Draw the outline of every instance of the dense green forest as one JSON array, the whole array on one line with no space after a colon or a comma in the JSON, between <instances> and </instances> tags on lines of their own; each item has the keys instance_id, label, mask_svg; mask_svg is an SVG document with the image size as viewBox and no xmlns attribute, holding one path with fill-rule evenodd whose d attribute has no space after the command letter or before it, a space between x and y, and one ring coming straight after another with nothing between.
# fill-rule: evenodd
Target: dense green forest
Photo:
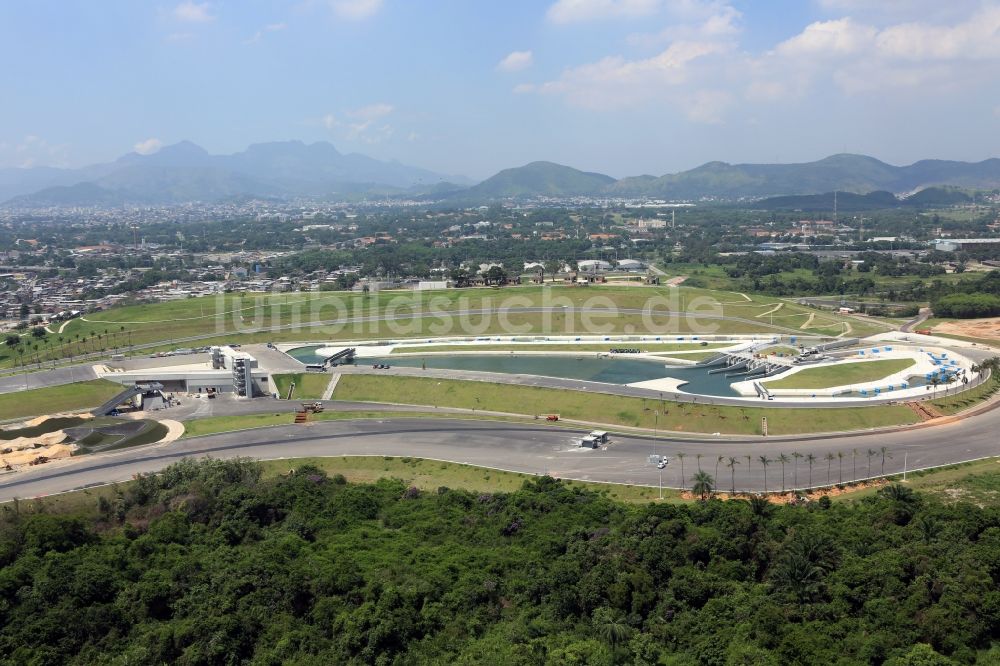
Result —
<instances>
[{"instance_id":1,"label":"dense green forest","mask_svg":"<svg viewBox=\"0 0 1000 666\"><path fill-rule=\"evenodd\" d=\"M6 664L362 664L888 664L998 663L1000 622L1000 510L969 505L945 505L896 485L854 504L822 501L796 507L777 507L761 500L630 506L544 477L510 494L477 494L444 488L426 493L391 480L356 486L312 468L265 480L257 463L245 461L176 464L160 476L142 478L100 503L96 518L30 512L20 505L4 505L0 546L0 661Z\"/></svg>"}]
</instances>

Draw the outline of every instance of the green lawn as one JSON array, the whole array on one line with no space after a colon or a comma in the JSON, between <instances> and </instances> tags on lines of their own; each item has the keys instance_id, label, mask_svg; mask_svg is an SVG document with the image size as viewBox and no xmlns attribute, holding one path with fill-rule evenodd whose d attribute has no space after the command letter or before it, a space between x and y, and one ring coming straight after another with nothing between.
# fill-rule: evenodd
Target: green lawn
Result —
<instances>
[{"instance_id":1,"label":"green lawn","mask_svg":"<svg viewBox=\"0 0 1000 666\"><path fill-rule=\"evenodd\" d=\"M382 478L397 478L412 486L425 490L434 491L443 486L451 488L485 492L511 492L520 488L524 481L533 477L526 474L493 470L480 467L408 457L359 456L338 456L340 457L304 458L262 462L267 477L286 473L291 469L304 465L315 465L330 474L341 474L351 483L370 483ZM597 491L619 501L644 503L658 499L658 488L586 482L566 481L567 485ZM682 502L678 491L663 489L664 501Z\"/></svg>"},{"instance_id":2,"label":"green lawn","mask_svg":"<svg viewBox=\"0 0 1000 666\"><path fill-rule=\"evenodd\" d=\"M336 399L476 409L530 415L556 413L566 418L596 423L695 433L760 434L762 416L767 416L769 433L774 435L859 429L913 423L919 420L912 411L902 405L854 408L808 409L715 406L707 404L687 404L575 391L469 381L390 376L343 375L334 393Z\"/></svg>"},{"instance_id":3,"label":"green lawn","mask_svg":"<svg viewBox=\"0 0 1000 666\"><path fill-rule=\"evenodd\" d=\"M393 348L392 354L409 353L499 351L552 351L607 352L613 348L637 348L644 352L698 352L728 347L736 343L712 343L702 346L697 343L660 343L635 340L636 341L611 341L602 343L568 344L519 343L503 344L465 344L406 346Z\"/></svg>"},{"instance_id":4,"label":"green lawn","mask_svg":"<svg viewBox=\"0 0 1000 666\"><path fill-rule=\"evenodd\" d=\"M16 418L29 417L60 412L82 411L98 406L124 389L122 385L105 380L88 381L12 393L0 394L0 421Z\"/></svg>"},{"instance_id":5,"label":"green lawn","mask_svg":"<svg viewBox=\"0 0 1000 666\"><path fill-rule=\"evenodd\" d=\"M918 491L932 495L945 502L965 501L984 506L1000 506L1000 458L990 458L983 460L964 464L952 465L935 469L907 474L906 486ZM845 501L858 500L878 493L878 488L865 488L865 489L836 496L834 500ZM902 482L902 475L891 476L892 482Z\"/></svg>"},{"instance_id":6,"label":"green lawn","mask_svg":"<svg viewBox=\"0 0 1000 666\"><path fill-rule=\"evenodd\" d=\"M916 363L911 359L886 359L884 360L849 362L830 366L804 369L786 378L763 382L768 389L818 389L876 381L905 369Z\"/></svg>"},{"instance_id":7,"label":"green lawn","mask_svg":"<svg viewBox=\"0 0 1000 666\"><path fill-rule=\"evenodd\" d=\"M771 316L758 317L783 301L777 298L690 287L628 287L609 285L586 287L558 286L527 286L502 289L455 289L428 292L396 291L365 295L348 292L328 292L277 294L233 294L113 308L70 321L61 333L49 336L51 349L40 345L39 356L43 359L58 358L98 349L110 349L212 333L198 344L245 342L364 339L394 339L435 335L634 333L638 335L672 333L772 333ZM436 315L450 311L539 306L644 308L651 299L658 299L655 323L638 315L616 315L512 314L506 317L509 326L493 315L484 324L480 316L467 317L468 321ZM773 325L798 329L814 311L817 316L802 335L826 331L841 332L843 317L830 313L821 313L786 301L773 316ZM420 312L436 314L426 319L401 319L393 324L382 322L319 325L315 322L342 322L347 318L388 311L398 317ZM678 313L701 311L741 318L747 321L691 320ZM887 329L882 325L851 320L857 336ZM300 323L295 330L260 330ZM585 324L587 319L607 329L595 330ZM13 364L11 359L0 358L0 366Z\"/></svg>"},{"instance_id":8,"label":"green lawn","mask_svg":"<svg viewBox=\"0 0 1000 666\"><path fill-rule=\"evenodd\" d=\"M322 397L331 379L331 375L326 373L294 373L273 375L274 389L283 400L287 396L289 385L294 382L295 388L292 394L292 399L318 399Z\"/></svg>"},{"instance_id":9,"label":"green lawn","mask_svg":"<svg viewBox=\"0 0 1000 666\"><path fill-rule=\"evenodd\" d=\"M931 402L943 415L950 415L960 412L991 396L1000 388L1000 373L994 373L989 381L979 386L964 392L937 400Z\"/></svg>"}]
</instances>

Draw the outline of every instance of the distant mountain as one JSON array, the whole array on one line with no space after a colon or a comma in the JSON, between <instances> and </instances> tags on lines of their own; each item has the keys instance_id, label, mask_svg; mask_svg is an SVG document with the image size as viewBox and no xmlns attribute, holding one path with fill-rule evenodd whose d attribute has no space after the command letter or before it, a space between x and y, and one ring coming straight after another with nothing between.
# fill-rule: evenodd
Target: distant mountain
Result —
<instances>
[{"instance_id":1,"label":"distant mountain","mask_svg":"<svg viewBox=\"0 0 1000 666\"><path fill-rule=\"evenodd\" d=\"M715 200L730 201L772 199L765 206L828 209L822 197L837 190L840 209L888 205L945 205L964 202L964 194L953 188L982 189L1000 188L1000 158L974 163L928 159L906 166L894 166L864 155L842 154L803 164L734 164L711 162L687 171L659 176L645 175L616 180L609 176L542 161L504 170L474 186L464 179L357 154L343 154L326 141L310 144L294 141L255 144L233 155L213 155L191 142L180 142L150 155L128 154L113 162L76 169L0 169L0 199L19 205L84 205L134 203L152 204L226 200L251 197L279 198L360 199L368 196L427 199L457 206L506 199L528 199L538 197L640 197L671 200ZM791 203L779 199L810 195L821 197ZM903 201L889 201L896 196L910 195ZM869 198L853 199L848 194L865 195Z\"/></svg>"},{"instance_id":2,"label":"distant mountain","mask_svg":"<svg viewBox=\"0 0 1000 666\"><path fill-rule=\"evenodd\" d=\"M621 179L610 188L610 192L624 196L649 196L672 199L696 199L706 197L732 199L818 193L835 191L866 193L876 191L907 192L935 185L948 185L972 188L992 188L1000 186L1000 159L992 159L977 163L971 163L935 160L924 160L908 166L897 167L863 155L839 154L815 162L795 164L729 164L721 162L711 162L691 170L655 178L645 177Z\"/></svg>"},{"instance_id":3,"label":"distant mountain","mask_svg":"<svg viewBox=\"0 0 1000 666\"><path fill-rule=\"evenodd\" d=\"M229 155L213 155L191 142L185 141L163 148L152 155L128 154L111 163L74 170L42 169L0 169L0 195L17 205L53 205L54 200L66 205L111 205L125 203L166 203L225 200L234 197L334 197L344 193L400 193L412 188L419 191L430 190L447 183L449 189L469 185L467 180L393 162L385 162L360 154L342 154L326 141L307 145L298 141L253 144L245 151Z\"/></svg>"},{"instance_id":4,"label":"distant mountain","mask_svg":"<svg viewBox=\"0 0 1000 666\"><path fill-rule=\"evenodd\" d=\"M615 179L609 176L597 173L585 172L566 166L544 161L536 161L521 167L506 169L479 184L453 195L465 199L528 198L542 196L561 197L589 195L601 192L615 183Z\"/></svg>"},{"instance_id":5,"label":"distant mountain","mask_svg":"<svg viewBox=\"0 0 1000 666\"><path fill-rule=\"evenodd\" d=\"M909 196L899 197L889 191L875 191L864 195L845 191L836 193L836 208L842 212L852 212L887 208L948 206L972 202L974 197L959 189L947 187L929 187ZM796 195L768 198L752 203L754 208L764 210L832 211L834 207L834 192L828 192L823 194L807 195Z\"/></svg>"}]
</instances>

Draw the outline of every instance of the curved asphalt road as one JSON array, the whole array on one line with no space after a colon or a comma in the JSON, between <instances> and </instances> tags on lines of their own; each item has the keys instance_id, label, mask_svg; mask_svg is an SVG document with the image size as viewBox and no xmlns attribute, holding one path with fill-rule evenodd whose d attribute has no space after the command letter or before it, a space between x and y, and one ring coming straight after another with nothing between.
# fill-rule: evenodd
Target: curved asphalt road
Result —
<instances>
[{"instance_id":1,"label":"curved asphalt road","mask_svg":"<svg viewBox=\"0 0 1000 666\"><path fill-rule=\"evenodd\" d=\"M701 467L714 475L717 456L736 457L736 487L742 490L764 490L764 468L757 459L762 454L773 460L782 454L814 455L811 485L806 457L798 458L798 487L827 483L827 454L844 453L840 467L836 457L830 465L830 482L837 483L841 467L845 479L869 477L868 450L879 452L871 458L871 475L881 474L881 446L888 450L884 473L902 472L904 463L911 470L1000 454L1000 410L993 409L979 416L942 425L895 432L779 439L676 441L664 438L616 434L606 449L592 450L577 447L577 439L584 431L544 425L440 419L398 418L382 420L332 421L219 434L56 462L0 478L0 500L35 497L132 478L135 474L156 471L185 457L250 457L268 459L314 456L365 455L413 456L572 479L657 486L662 474L648 459L650 454L668 455L674 459L662 473L663 487L687 486L701 453ZM775 462L767 470L768 490L780 487L780 466ZM719 466L718 488L730 487L730 472L725 463ZM788 463L785 476L786 487L793 487L793 464ZM679 453L685 453L683 484Z\"/></svg>"}]
</instances>

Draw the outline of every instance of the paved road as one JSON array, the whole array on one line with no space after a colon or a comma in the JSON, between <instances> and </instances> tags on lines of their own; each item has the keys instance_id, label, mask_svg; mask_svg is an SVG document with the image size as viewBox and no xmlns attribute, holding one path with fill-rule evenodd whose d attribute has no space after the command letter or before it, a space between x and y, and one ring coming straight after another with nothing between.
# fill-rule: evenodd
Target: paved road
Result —
<instances>
[{"instance_id":1,"label":"paved road","mask_svg":"<svg viewBox=\"0 0 1000 666\"><path fill-rule=\"evenodd\" d=\"M184 457L227 457L248 456L263 459L311 456L365 455L414 456L564 478L657 486L662 475L647 458L653 453L671 456L673 461L662 473L664 487L686 486L699 463L714 476L717 457L735 457L736 488L761 491L764 487L764 469L757 456L775 459L781 454L813 455L812 485L819 485L827 481L827 453L845 455L830 462L830 481L837 482L842 468L845 480L868 476L869 450L878 452L871 457L871 474L881 473L881 446L887 449L884 473L902 472L904 462L909 470L1000 454L1000 440L995 436L1000 422L1000 410L993 410L979 417L941 426L902 432L775 440L675 441L664 438L617 435L604 450L580 449L575 441L584 431L543 425L439 419L396 419L320 422L304 426L285 426L209 436L62 461L0 478L0 500L35 497L102 483L129 480L134 474L156 471ZM798 487L809 486L807 457L797 458ZM781 466L774 462L767 469L768 489L780 487ZM731 473L724 462L719 467L718 484L723 490L731 484ZM786 487L794 486L793 463L787 463L785 477ZM679 453L685 454L683 484Z\"/></svg>"},{"instance_id":2,"label":"paved road","mask_svg":"<svg viewBox=\"0 0 1000 666\"><path fill-rule=\"evenodd\" d=\"M932 315L932 310L929 308L921 308L918 313L918 316L902 325L899 330L902 332L911 332L918 327Z\"/></svg>"},{"instance_id":3,"label":"paved road","mask_svg":"<svg viewBox=\"0 0 1000 666\"><path fill-rule=\"evenodd\" d=\"M41 371L0 377L0 394L66 384L81 381L96 379L96 374L90 364L86 365L76 365Z\"/></svg>"}]
</instances>

